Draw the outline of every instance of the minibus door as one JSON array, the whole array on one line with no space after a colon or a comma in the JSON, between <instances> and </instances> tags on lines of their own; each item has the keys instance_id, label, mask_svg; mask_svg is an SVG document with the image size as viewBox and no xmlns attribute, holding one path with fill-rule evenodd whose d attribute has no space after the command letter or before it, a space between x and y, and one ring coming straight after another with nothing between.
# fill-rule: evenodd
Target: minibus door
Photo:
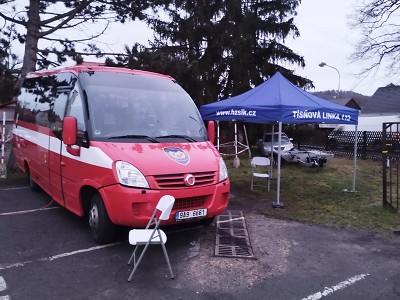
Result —
<instances>
[{"instance_id":1,"label":"minibus door","mask_svg":"<svg viewBox=\"0 0 400 300\"><path fill-rule=\"evenodd\" d=\"M53 118L51 126L51 134L49 146L49 154L50 162L49 166L50 170L50 179L52 194L52 198L61 205L65 207L65 202L63 197L61 161L62 143L62 125L65 113L68 96L69 94L67 90L64 91L60 90L57 94L53 109Z\"/></svg>"},{"instance_id":2,"label":"minibus door","mask_svg":"<svg viewBox=\"0 0 400 300\"><path fill-rule=\"evenodd\" d=\"M83 215L83 208L80 199L80 190L82 183L85 179L84 175L85 173L79 170L83 164L80 149L87 146L87 138L85 122L85 118L83 101L77 85L71 92L67 103L65 116L63 120L62 139L62 146L60 158L61 169L60 173L64 204L67 209L79 215Z\"/></svg>"}]
</instances>

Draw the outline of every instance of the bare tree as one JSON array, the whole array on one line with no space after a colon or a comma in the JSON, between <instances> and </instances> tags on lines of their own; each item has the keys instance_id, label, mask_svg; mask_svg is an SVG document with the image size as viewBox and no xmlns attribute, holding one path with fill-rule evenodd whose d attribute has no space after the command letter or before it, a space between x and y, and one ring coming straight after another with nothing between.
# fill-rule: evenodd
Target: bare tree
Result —
<instances>
[{"instance_id":1,"label":"bare tree","mask_svg":"<svg viewBox=\"0 0 400 300\"><path fill-rule=\"evenodd\" d=\"M123 22L137 18L141 19L145 16L143 12L151 5L153 1L143 0L136 1L132 0L51 0L28 0L23 7L20 0L0 0L0 15L5 21L18 26L18 40L25 45L24 54L20 77L17 82L18 89L21 85L28 72L54 65L58 65L66 61L67 56L77 60L80 54L88 54L100 56L105 55L92 41L103 34L111 22ZM82 52L78 52L75 47L78 42L86 45ZM81 33L78 38L71 38L71 28ZM91 24L95 25L98 30L91 34L87 27ZM53 55L54 59L50 59L48 55ZM47 43L38 43L41 41L47 41Z\"/></svg>"},{"instance_id":2,"label":"bare tree","mask_svg":"<svg viewBox=\"0 0 400 300\"><path fill-rule=\"evenodd\" d=\"M400 70L400 1L390 0L364 0L362 4L356 9L356 13L352 17L351 25L356 29L361 31L362 35L361 39L357 42L355 50L351 57L353 61L368 61L368 66L363 69L360 74L367 75L372 71L376 71L381 68L385 69L387 76L398 75Z\"/></svg>"}]
</instances>

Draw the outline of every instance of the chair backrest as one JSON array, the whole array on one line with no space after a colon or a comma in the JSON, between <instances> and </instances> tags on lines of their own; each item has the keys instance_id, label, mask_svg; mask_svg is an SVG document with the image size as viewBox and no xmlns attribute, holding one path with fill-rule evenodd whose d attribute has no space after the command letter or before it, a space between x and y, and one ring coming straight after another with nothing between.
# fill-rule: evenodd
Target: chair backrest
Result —
<instances>
[{"instance_id":1,"label":"chair backrest","mask_svg":"<svg viewBox=\"0 0 400 300\"><path fill-rule=\"evenodd\" d=\"M270 164L270 159L266 157L253 157L251 161L251 165L254 166L269 166Z\"/></svg>"},{"instance_id":2,"label":"chair backrest","mask_svg":"<svg viewBox=\"0 0 400 300\"><path fill-rule=\"evenodd\" d=\"M159 218L161 220L165 220L169 219L170 214L175 201L175 199L173 196L169 195L163 195L165 196L161 197L156 207L157 209L157 210L161 211L161 214Z\"/></svg>"}]
</instances>

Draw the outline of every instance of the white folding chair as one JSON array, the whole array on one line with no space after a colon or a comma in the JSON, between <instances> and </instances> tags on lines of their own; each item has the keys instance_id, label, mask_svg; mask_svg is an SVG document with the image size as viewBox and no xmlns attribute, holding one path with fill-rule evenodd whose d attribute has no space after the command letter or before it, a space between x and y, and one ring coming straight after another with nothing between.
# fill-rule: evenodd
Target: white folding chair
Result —
<instances>
[{"instance_id":1,"label":"white folding chair","mask_svg":"<svg viewBox=\"0 0 400 300\"><path fill-rule=\"evenodd\" d=\"M270 163L270 159L266 157L253 157L251 160L251 190L253 190L253 187L256 186L267 187L269 192L270 188L270 169L271 165ZM263 180L267 179L266 180L266 185L261 183L255 184L255 178L260 178Z\"/></svg>"},{"instance_id":2,"label":"white folding chair","mask_svg":"<svg viewBox=\"0 0 400 300\"><path fill-rule=\"evenodd\" d=\"M130 230L129 235L129 244L136 246L128 262L128 266L133 260L134 264L134 267L128 279L130 281L137 268L143 257L149 245L157 244L161 245L164 253L165 258L167 262L172 280L174 277L166 249L165 244L167 240L167 236L159 227L162 220L166 220L170 217L171 211L175 201L175 197L168 195L164 195L159 201L145 229L134 229ZM137 261L136 259L136 253L138 249L141 245L145 245Z\"/></svg>"}]
</instances>

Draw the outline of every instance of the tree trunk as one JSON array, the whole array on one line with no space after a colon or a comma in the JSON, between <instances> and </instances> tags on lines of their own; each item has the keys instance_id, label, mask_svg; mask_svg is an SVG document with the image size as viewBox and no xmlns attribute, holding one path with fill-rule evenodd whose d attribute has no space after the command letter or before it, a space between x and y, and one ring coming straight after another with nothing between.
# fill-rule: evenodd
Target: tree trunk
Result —
<instances>
[{"instance_id":1,"label":"tree trunk","mask_svg":"<svg viewBox=\"0 0 400 300\"><path fill-rule=\"evenodd\" d=\"M19 91L23 82L29 72L36 70L37 54L38 50L38 43L40 32L40 16L39 12L40 0L30 0L28 15L27 25L26 26L27 30L25 44L25 49L23 63L20 76L16 84L16 87Z\"/></svg>"}]
</instances>

